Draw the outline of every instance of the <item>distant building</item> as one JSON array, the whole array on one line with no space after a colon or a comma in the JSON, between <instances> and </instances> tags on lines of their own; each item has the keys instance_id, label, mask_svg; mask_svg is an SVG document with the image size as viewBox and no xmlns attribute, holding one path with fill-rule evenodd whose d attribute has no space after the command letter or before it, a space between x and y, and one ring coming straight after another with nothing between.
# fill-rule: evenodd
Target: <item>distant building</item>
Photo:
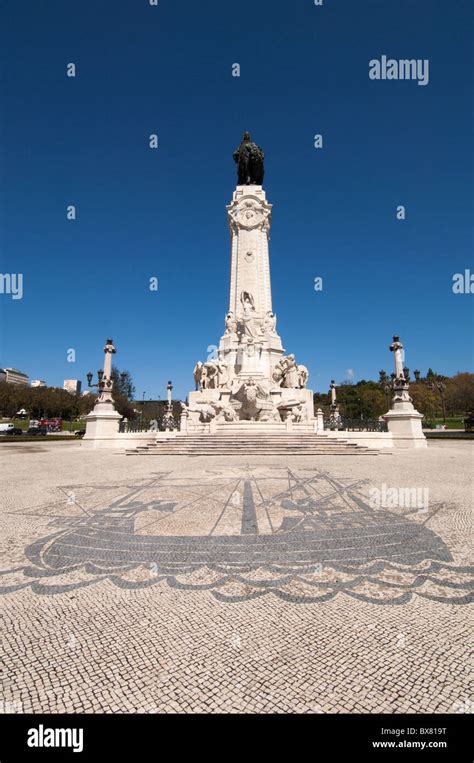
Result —
<instances>
[{"instance_id":1,"label":"distant building","mask_svg":"<svg viewBox=\"0 0 474 763\"><path fill-rule=\"evenodd\" d=\"M45 381L43 380L32 380L31 383L31 387L45 387L47 386Z\"/></svg>"},{"instance_id":2,"label":"distant building","mask_svg":"<svg viewBox=\"0 0 474 763\"><path fill-rule=\"evenodd\" d=\"M11 368L0 368L0 382L5 382L13 384L29 386L29 377L17 369Z\"/></svg>"},{"instance_id":3,"label":"distant building","mask_svg":"<svg viewBox=\"0 0 474 763\"><path fill-rule=\"evenodd\" d=\"M63 389L64 389L71 394L75 395L79 395L81 392L81 388L82 384L80 380L69 379L71 380L64 380Z\"/></svg>"}]
</instances>

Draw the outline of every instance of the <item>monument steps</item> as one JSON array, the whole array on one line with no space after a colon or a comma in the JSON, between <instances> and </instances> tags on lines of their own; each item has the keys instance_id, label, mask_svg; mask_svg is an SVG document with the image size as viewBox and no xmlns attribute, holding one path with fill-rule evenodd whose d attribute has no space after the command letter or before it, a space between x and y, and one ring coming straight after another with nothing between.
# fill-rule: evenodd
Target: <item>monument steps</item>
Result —
<instances>
[{"instance_id":1,"label":"monument steps","mask_svg":"<svg viewBox=\"0 0 474 763\"><path fill-rule=\"evenodd\" d=\"M126 455L190 455L194 456L233 455L284 455L288 456L303 455L379 455L379 451L342 440L330 440L314 433L276 434L249 432L243 434L239 432L227 433L218 432L214 434L188 435L179 434L176 438L141 446L126 451Z\"/></svg>"}]
</instances>

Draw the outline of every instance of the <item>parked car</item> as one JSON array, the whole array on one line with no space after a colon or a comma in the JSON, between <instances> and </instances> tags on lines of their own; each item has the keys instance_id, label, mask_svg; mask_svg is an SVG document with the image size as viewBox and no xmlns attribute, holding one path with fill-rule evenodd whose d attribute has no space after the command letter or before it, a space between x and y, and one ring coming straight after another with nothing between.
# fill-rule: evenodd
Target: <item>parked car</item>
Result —
<instances>
[{"instance_id":1,"label":"parked car","mask_svg":"<svg viewBox=\"0 0 474 763\"><path fill-rule=\"evenodd\" d=\"M85 429L79 429L81 430L76 430L74 434L75 434L76 437L82 437L85 435L86 431Z\"/></svg>"},{"instance_id":2,"label":"parked car","mask_svg":"<svg viewBox=\"0 0 474 763\"><path fill-rule=\"evenodd\" d=\"M27 432L28 437L29 436L46 436L48 432L48 431L47 427L30 427Z\"/></svg>"},{"instance_id":3,"label":"parked car","mask_svg":"<svg viewBox=\"0 0 474 763\"><path fill-rule=\"evenodd\" d=\"M11 432L14 428L14 424L11 422L9 423L0 423L0 434L7 434Z\"/></svg>"}]
</instances>

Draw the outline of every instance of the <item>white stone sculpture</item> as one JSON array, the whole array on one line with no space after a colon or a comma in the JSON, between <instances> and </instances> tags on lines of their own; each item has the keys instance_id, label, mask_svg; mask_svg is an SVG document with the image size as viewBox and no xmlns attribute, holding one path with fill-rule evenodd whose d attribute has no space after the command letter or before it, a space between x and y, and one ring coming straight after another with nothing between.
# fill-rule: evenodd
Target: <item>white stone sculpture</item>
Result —
<instances>
[{"instance_id":1,"label":"white stone sculpture","mask_svg":"<svg viewBox=\"0 0 474 763\"><path fill-rule=\"evenodd\" d=\"M395 372L396 379L401 379L405 380L405 377L403 369L403 345L399 340L399 336L394 336L392 344L390 346L390 350L394 352Z\"/></svg>"},{"instance_id":2,"label":"white stone sculpture","mask_svg":"<svg viewBox=\"0 0 474 763\"><path fill-rule=\"evenodd\" d=\"M203 370L203 365L201 361L198 361L195 366L193 374L195 383L195 390L202 390Z\"/></svg>"},{"instance_id":3,"label":"white stone sculpture","mask_svg":"<svg viewBox=\"0 0 474 763\"><path fill-rule=\"evenodd\" d=\"M410 447L423 448L427 446L426 439L422 429L422 414L415 409L409 393L409 385L403 370L403 358L402 353L403 347L398 336L394 336L390 349L394 353L395 367L395 376L393 383L394 395L392 401L391 408L383 417L393 438L395 447Z\"/></svg>"},{"instance_id":4,"label":"white stone sculpture","mask_svg":"<svg viewBox=\"0 0 474 763\"><path fill-rule=\"evenodd\" d=\"M302 403L298 403L297 405L292 407L291 412L291 418L293 422L301 422L303 419L304 412Z\"/></svg>"},{"instance_id":5,"label":"white stone sculpture","mask_svg":"<svg viewBox=\"0 0 474 763\"><path fill-rule=\"evenodd\" d=\"M242 304L242 316L241 320L242 336L246 341L253 341L262 334L261 328L256 321L255 306L254 300L252 294L247 292L242 292L241 298Z\"/></svg>"},{"instance_id":6,"label":"white stone sculpture","mask_svg":"<svg viewBox=\"0 0 474 763\"><path fill-rule=\"evenodd\" d=\"M282 386L285 388L299 388L298 368L293 353L284 358L284 374Z\"/></svg>"},{"instance_id":7,"label":"white stone sculpture","mask_svg":"<svg viewBox=\"0 0 474 763\"><path fill-rule=\"evenodd\" d=\"M276 335L276 318L275 314L271 311L267 311L265 316L263 325L265 333Z\"/></svg>"},{"instance_id":8,"label":"white stone sculpture","mask_svg":"<svg viewBox=\"0 0 474 763\"><path fill-rule=\"evenodd\" d=\"M217 373L217 387L221 389L227 389L229 380L227 364L220 360L216 361Z\"/></svg>"},{"instance_id":9,"label":"white stone sculpture","mask_svg":"<svg viewBox=\"0 0 474 763\"><path fill-rule=\"evenodd\" d=\"M298 364L297 368L298 372L298 386L301 388L306 388L309 377L309 372L306 366Z\"/></svg>"},{"instance_id":10,"label":"white stone sculpture","mask_svg":"<svg viewBox=\"0 0 474 763\"><path fill-rule=\"evenodd\" d=\"M226 316L225 321L225 327L226 325L225 333L233 338L237 338L237 325L238 327L237 321L233 312L229 311Z\"/></svg>"},{"instance_id":11,"label":"white stone sculpture","mask_svg":"<svg viewBox=\"0 0 474 763\"><path fill-rule=\"evenodd\" d=\"M207 373L207 369L205 365L203 363L201 370L201 378L200 389L203 390L207 389L208 384Z\"/></svg>"},{"instance_id":12,"label":"white stone sculpture","mask_svg":"<svg viewBox=\"0 0 474 763\"><path fill-rule=\"evenodd\" d=\"M218 369L217 365L215 361L208 361L203 365L206 373L205 378L205 389L216 389L218 386Z\"/></svg>"},{"instance_id":13,"label":"white stone sculpture","mask_svg":"<svg viewBox=\"0 0 474 763\"><path fill-rule=\"evenodd\" d=\"M285 369L285 365L282 358L280 359L273 369L272 374L272 379L275 384L281 386L284 377Z\"/></svg>"},{"instance_id":14,"label":"white stone sculpture","mask_svg":"<svg viewBox=\"0 0 474 763\"><path fill-rule=\"evenodd\" d=\"M269 234L272 206L267 201L265 193L261 185L238 185L227 208L231 239L230 292L224 332L220 340L216 360L208 361L198 371L197 391L190 396L191 406L206 405L215 407L218 422L223 424L232 420L280 422L283 414L289 416L292 408L302 403L305 419L312 419L311 391L306 389L308 372L305 366L298 366L293 355L285 356L281 340L277 332L276 318L272 304L269 252ZM231 405L231 409L219 408L217 404L224 406ZM299 418L298 408L294 414ZM293 390L299 394L289 394Z\"/></svg>"},{"instance_id":15,"label":"white stone sculpture","mask_svg":"<svg viewBox=\"0 0 474 763\"><path fill-rule=\"evenodd\" d=\"M263 409L259 412L258 417L258 421L263 422L281 422L281 418L279 410L274 404L267 409Z\"/></svg>"}]
</instances>

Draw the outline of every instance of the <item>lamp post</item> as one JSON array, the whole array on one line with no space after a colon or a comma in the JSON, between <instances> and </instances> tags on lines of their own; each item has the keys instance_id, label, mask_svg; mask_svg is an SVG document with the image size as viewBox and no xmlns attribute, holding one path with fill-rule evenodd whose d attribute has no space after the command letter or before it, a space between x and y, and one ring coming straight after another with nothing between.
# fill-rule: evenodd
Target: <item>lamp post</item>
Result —
<instances>
[{"instance_id":1,"label":"lamp post","mask_svg":"<svg viewBox=\"0 0 474 763\"><path fill-rule=\"evenodd\" d=\"M104 370L97 370L98 384L92 384L93 373L91 372L87 373L88 386L91 388L97 387L99 391L98 403L110 403L113 407L113 401L112 392L113 388L112 371L112 355L116 353L116 350L111 339L107 339L104 349Z\"/></svg>"},{"instance_id":2,"label":"lamp post","mask_svg":"<svg viewBox=\"0 0 474 763\"><path fill-rule=\"evenodd\" d=\"M387 410L389 409L390 405L390 399L391 387L387 373L382 369L379 373L379 382L383 391L385 395Z\"/></svg>"},{"instance_id":3,"label":"lamp post","mask_svg":"<svg viewBox=\"0 0 474 763\"><path fill-rule=\"evenodd\" d=\"M446 423L446 413L445 398L445 394L446 386L444 382L440 381L438 381L437 383L436 381L436 386L440 394L442 406L443 420L444 423Z\"/></svg>"},{"instance_id":4,"label":"lamp post","mask_svg":"<svg viewBox=\"0 0 474 763\"><path fill-rule=\"evenodd\" d=\"M167 409L163 417L163 423L165 431L171 431L175 429L175 424L173 415L172 410L172 391L173 387L171 381L168 381L167 388Z\"/></svg>"},{"instance_id":5,"label":"lamp post","mask_svg":"<svg viewBox=\"0 0 474 763\"><path fill-rule=\"evenodd\" d=\"M331 430L336 430L340 428L341 422L341 417L339 411L339 407L337 401L336 390L336 386L335 380L331 380L330 387L331 400L329 425Z\"/></svg>"},{"instance_id":6,"label":"lamp post","mask_svg":"<svg viewBox=\"0 0 474 763\"><path fill-rule=\"evenodd\" d=\"M394 354L395 373L391 374L393 394L390 410L383 417L393 438L394 447L413 447L417 448L426 447L426 439L422 430L422 414L415 409L409 393L409 387L408 370L404 364L403 346L398 335L395 335L389 348Z\"/></svg>"},{"instance_id":7,"label":"lamp post","mask_svg":"<svg viewBox=\"0 0 474 763\"><path fill-rule=\"evenodd\" d=\"M437 379L433 381L428 382L426 386L427 386L429 390L433 391L437 390L439 392L441 400L442 408L443 422L446 423L445 395L446 385L441 380Z\"/></svg>"},{"instance_id":8,"label":"lamp post","mask_svg":"<svg viewBox=\"0 0 474 763\"><path fill-rule=\"evenodd\" d=\"M85 418L86 422L86 433L83 439L86 443L90 440L103 441L92 444L92 447L106 447L112 442L119 431L119 424L121 417L115 408L113 394L114 383L112 377L112 355L117 352L112 339L107 339L104 349L104 367L97 372L97 383L92 383L93 376L92 372L87 373L88 386L97 388L99 393L93 409Z\"/></svg>"}]
</instances>

